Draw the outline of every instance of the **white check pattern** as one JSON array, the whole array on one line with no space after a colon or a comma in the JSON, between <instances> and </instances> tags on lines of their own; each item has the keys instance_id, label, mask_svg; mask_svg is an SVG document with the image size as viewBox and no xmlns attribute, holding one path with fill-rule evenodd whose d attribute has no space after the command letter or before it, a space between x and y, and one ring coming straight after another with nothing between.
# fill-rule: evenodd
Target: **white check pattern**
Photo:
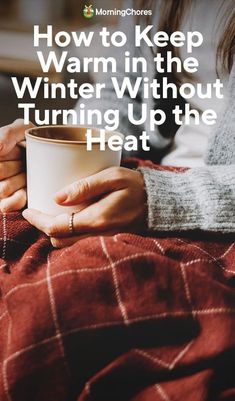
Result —
<instances>
[{"instance_id":1,"label":"white check pattern","mask_svg":"<svg viewBox=\"0 0 235 401\"><path fill-rule=\"evenodd\" d=\"M19 283L11 281L11 276L14 276L14 269L20 269L14 260L11 267L12 273L9 277L9 284L4 282L4 307L1 311L0 318L0 323L8 327L7 334L6 356L3 360L1 365L4 397L1 401L19 401L11 391L10 364L14 363L24 355L41 348L45 345L52 344L57 347L67 373L69 375L69 364L67 359L65 343L70 336L83 331L95 331L99 329L125 325L129 326L134 324L165 319L172 317L192 317L192 319L214 316L235 314L235 306L222 304L201 306L195 300L191 275L198 266L203 265L233 277L235 273L235 258L230 258L235 249L234 243L229 243L220 254L214 253L201 246L201 242L190 241L179 238L172 239L173 246L180 246L176 250L180 256L171 255L171 240L163 238L158 239L152 238L147 239L128 234L119 234L111 238L97 237L96 249L98 249L98 241L101 247L99 256L101 263L94 266L90 265L72 267L72 261L75 266L79 261L81 249L76 245L66 249L53 251L49 248L42 256L41 267L42 273L38 274L39 279L31 278L29 274L24 277L19 276ZM184 290L184 298L188 305L187 309L177 308L170 310L133 315L129 313L127 305L123 299L124 291L123 282L121 286L119 277L130 265L134 269L141 265L144 270L146 259L149 266L164 261L165 265L162 269L174 262L179 272L179 282ZM57 283L63 279L74 279L79 281L85 277L88 281L90 276L96 274L102 278L106 273L111 273L113 284L113 292L120 311L120 317L109 320L82 325L78 320L78 326L65 329L61 326L61 320L57 303L58 298ZM12 310L8 309L7 305L11 305L15 297L28 291L34 295L35 289L40 289L45 286L47 290L51 315L54 328L54 334L39 341L30 343L18 350L11 346L15 322ZM184 361L198 341L193 339L179 347L170 360L163 357L161 352L158 356L158 350L150 351L139 348L133 349L137 356L163 369L171 371ZM8 214L2 214L2 228L3 234L0 239L2 248L1 252L2 258L0 267L1 275L8 278L4 271L9 262L8 244L13 243L28 247L28 243L20 239L10 238L8 232ZM30 254L33 250L29 247L21 256L20 260L24 270L26 265L32 267L35 263L35 256ZM156 396L162 401L171 401L171 395L167 391L162 383L156 383L155 388ZM92 383L87 381L83 390L89 395L93 390ZM119 254L114 250L120 245L124 250L127 246L127 253ZM68 265L63 263L68 259ZM229 265L226 260L230 260Z\"/></svg>"}]
</instances>

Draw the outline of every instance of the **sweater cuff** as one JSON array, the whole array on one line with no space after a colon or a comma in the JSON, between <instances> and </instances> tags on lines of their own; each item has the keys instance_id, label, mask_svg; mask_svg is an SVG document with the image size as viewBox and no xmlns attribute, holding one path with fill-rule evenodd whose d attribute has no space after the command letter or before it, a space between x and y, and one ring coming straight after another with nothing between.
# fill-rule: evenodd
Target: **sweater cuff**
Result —
<instances>
[{"instance_id":1,"label":"sweater cuff","mask_svg":"<svg viewBox=\"0 0 235 401\"><path fill-rule=\"evenodd\" d=\"M142 167L138 169L143 175L146 187L148 206L148 228L151 230L166 231L183 231L199 229L202 230L220 232L233 232L235 227L233 201L234 203L234 171L230 165L228 168L214 167L201 168L190 169L184 172L163 171Z\"/></svg>"},{"instance_id":2,"label":"sweater cuff","mask_svg":"<svg viewBox=\"0 0 235 401\"><path fill-rule=\"evenodd\" d=\"M170 231L194 228L198 227L198 223L196 224L198 217L197 210L193 201L194 197L193 193L189 187L187 180L185 181L184 173L178 173L154 170L150 168L139 168L144 178L147 193L148 213L148 228L151 230Z\"/></svg>"}]
</instances>

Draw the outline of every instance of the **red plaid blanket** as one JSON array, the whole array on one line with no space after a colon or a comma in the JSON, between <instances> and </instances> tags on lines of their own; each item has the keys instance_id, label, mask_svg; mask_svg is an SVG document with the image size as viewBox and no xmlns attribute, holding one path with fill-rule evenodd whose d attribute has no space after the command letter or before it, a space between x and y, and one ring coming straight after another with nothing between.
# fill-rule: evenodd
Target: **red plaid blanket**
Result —
<instances>
[{"instance_id":1,"label":"red plaid blanket","mask_svg":"<svg viewBox=\"0 0 235 401\"><path fill-rule=\"evenodd\" d=\"M19 213L2 214L0 275L1 279L0 310L0 401L200 401L235 400L235 290L235 247L232 239L224 236L215 238L185 237L145 237L129 234L121 234L111 237L95 237L82 240L70 247L60 250L53 249L48 239L25 222Z\"/></svg>"}]
</instances>

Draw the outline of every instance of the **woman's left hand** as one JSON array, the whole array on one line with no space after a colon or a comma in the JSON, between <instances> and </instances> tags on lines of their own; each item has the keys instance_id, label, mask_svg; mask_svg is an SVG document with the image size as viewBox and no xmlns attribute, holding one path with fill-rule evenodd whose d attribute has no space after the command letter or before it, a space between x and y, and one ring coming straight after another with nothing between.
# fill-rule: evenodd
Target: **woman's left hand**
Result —
<instances>
[{"instance_id":1,"label":"woman's left hand","mask_svg":"<svg viewBox=\"0 0 235 401\"><path fill-rule=\"evenodd\" d=\"M94 235L112 235L121 232L130 232L137 233L145 230L147 213L145 185L143 177L140 172L121 167L111 167L86 178L80 180L65 188L55 195L55 199L58 204L65 206L77 206L78 210L74 215L73 222L73 234L71 234L69 227L70 215L66 213L54 217L37 211L28 209L24 210L23 215L31 224L49 236L54 247L61 248L72 244L80 239Z\"/></svg>"}]
</instances>

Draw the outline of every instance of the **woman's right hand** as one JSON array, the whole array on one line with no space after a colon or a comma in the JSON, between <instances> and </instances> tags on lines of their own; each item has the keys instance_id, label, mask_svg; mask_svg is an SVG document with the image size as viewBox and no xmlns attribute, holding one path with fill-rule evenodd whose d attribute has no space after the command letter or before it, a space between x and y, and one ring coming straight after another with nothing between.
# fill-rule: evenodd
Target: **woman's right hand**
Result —
<instances>
[{"instance_id":1,"label":"woman's right hand","mask_svg":"<svg viewBox=\"0 0 235 401\"><path fill-rule=\"evenodd\" d=\"M8 212L22 209L26 203L26 176L22 148L17 144L25 138L25 129L33 127L33 124L28 125L24 125L24 121L21 119L17 119L11 124L0 128L0 212Z\"/></svg>"}]
</instances>

